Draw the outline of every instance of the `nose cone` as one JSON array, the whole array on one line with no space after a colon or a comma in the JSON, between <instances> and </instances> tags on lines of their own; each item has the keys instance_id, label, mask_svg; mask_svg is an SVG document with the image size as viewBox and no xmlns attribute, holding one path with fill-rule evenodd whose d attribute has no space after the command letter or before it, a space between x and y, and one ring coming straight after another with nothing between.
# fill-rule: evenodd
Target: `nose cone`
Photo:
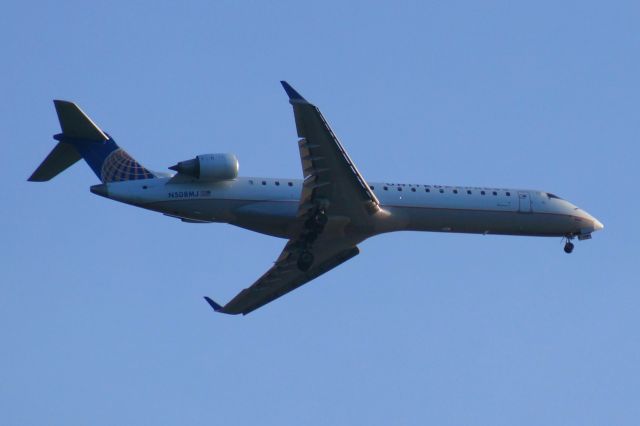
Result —
<instances>
[{"instance_id":1,"label":"nose cone","mask_svg":"<svg viewBox=\"0 0 640 426\"><path fill-rule=\"evenodd\" d=\"M583 211L582 218L586 221L591 223L591 231L593 232L601 230L604 228L604 225L597 219L593 216L588 213Z\"/></svg>"},{"instance_id":2,"label":"nose cone","mask_svg":"<svg viewBox=\"0 0 640 426\"><path fill-rule=\"evenodd\" d=\"M106 184L101 184L97 185L94 185L90 187L90 191L95 194L108 198L108 189Z\"/></svg>"},{"instance_id":3,"label":"nose cone","mask_svg":"<svg viewBox=\"0 0 640 426\"><path fill-rule=\"evenodd\" d=\"M598 231L603 229L604 227L604 226L601 222L594 218L593 219L593 223L594 231Z\"/></svg>"}]
</instances>

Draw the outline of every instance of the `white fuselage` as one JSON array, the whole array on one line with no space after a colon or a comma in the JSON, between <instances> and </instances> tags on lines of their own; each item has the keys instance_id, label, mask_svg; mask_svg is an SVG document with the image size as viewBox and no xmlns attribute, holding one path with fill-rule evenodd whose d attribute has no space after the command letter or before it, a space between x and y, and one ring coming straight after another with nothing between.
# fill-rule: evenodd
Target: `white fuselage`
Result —
<instances>
[{"instance_id":1,"label":"white fuselage","mask_svg":"<svg viewBox=\"0 0 640 426\"><path fill-rule=\"evenodd\" d=\"M340 233L359 241L380 233L405 230L539 236L586 236L604 226L594 217L567 201L548 193L534 190L380 183L369 183L380 202L381 210L372 216L367 223L345 223ZM115 182L92 187L92 191L112 199L162 213L190 222L222 222L270 235L285 238L292 238L303 180L246 177L220 182L199 182L195 180L178 180L166 177L152 179Z\"/></svg>"}]
</instances>

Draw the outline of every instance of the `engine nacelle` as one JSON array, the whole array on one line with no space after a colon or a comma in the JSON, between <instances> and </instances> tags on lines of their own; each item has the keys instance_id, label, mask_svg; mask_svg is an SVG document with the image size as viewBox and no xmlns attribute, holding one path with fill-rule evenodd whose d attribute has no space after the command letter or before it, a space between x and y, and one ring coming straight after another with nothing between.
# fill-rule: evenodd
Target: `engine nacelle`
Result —
<instances>
[{"instance_id":1,"label":"engine nacelle","mask_svg":"<svg viewBox=\"0 0 640 426\"><path fill-rule=\"evenodd\" d=\"M203 181L218 181L235 179L238 175L239 167L239 162L234 154L227 153L223 154L211 154L197 155L194 159L183 161L169 168L176 171L180 174L191 176Z\"/></svg>"}]
</instances>

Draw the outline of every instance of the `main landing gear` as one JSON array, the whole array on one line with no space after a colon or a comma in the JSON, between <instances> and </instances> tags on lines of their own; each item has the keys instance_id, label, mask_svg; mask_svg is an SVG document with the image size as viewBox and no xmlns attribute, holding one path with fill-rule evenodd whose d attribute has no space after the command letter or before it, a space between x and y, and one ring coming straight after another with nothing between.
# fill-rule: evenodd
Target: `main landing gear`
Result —
<instances>
[{"instance_id":1,"label":"main landing gear","mask_svg":"<svg viewBox=\"0 0 640 426\"><path fill-rule=\"evenodd\" d=\"M310 269L314 261L314 255L310 250L312 245L324 229L324 228L328 221L327 213L320 207L305 223L306 232L303 234L302 243L303 250L298 254L297 265L298 269L304 272Z\"/></svg>"}]
</instances>

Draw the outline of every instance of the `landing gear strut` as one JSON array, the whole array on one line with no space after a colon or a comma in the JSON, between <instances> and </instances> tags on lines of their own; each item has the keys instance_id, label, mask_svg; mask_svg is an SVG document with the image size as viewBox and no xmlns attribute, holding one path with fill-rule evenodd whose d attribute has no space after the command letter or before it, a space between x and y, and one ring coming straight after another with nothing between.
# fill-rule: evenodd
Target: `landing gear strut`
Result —
<instances>
[{"instance_id":1,"label":"landing gear strut","mask_svg":"<svg viewBox=\"0 0 640 426\"><path fill-rule=\"evenodd\" d=\"M314 230L319 233L321 232L328 221L328 217L324 211L325 210L320 210L308 219L305 223L305 227L310 230Z\"/></svg>"},{"instance_id":2,"label":"landing gear strut","mask_svg":"<svg viewBox=\"0 0 640 426\"><path fill-rule=\"evenodd\" d=\"M315 215L314 220L316 224L319 228L324 228L328 221L328 217L324 210L321 210Z\"/></svg>"}]
</instances>

